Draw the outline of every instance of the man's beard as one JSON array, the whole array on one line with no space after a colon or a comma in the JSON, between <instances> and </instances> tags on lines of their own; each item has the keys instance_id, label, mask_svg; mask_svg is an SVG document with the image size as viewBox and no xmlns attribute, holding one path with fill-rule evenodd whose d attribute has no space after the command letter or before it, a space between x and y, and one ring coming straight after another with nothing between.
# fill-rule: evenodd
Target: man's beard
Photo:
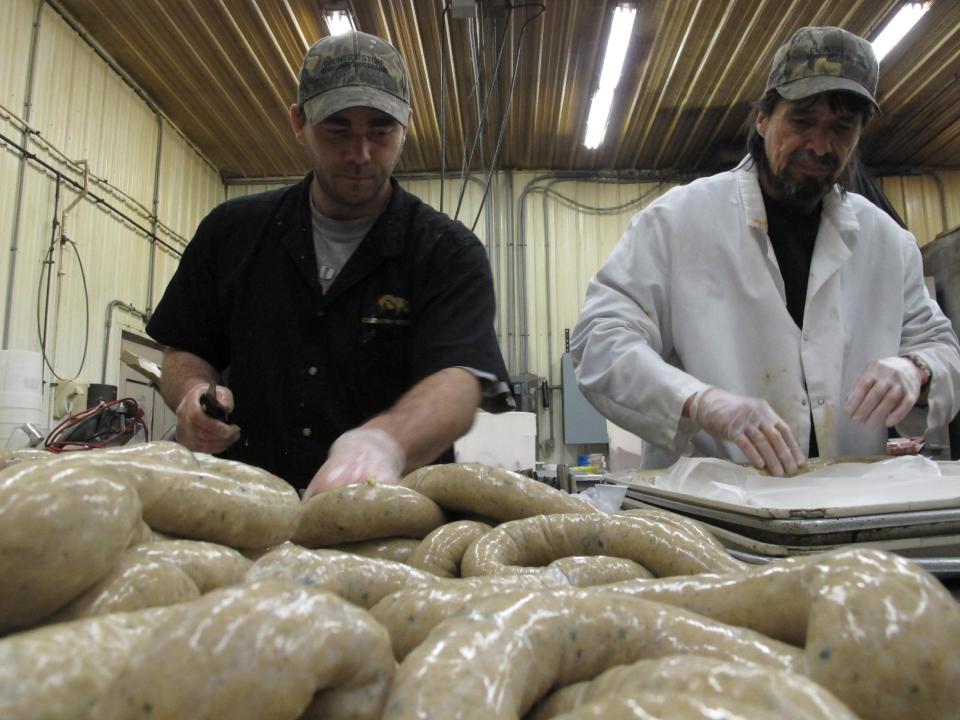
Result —
<instances>
[{"instance_id":1,"label":"man's beard","mask_svg":"<svg viewBox=\"0 0 960 720\"><path fill-rule=\"evenodd\" d=\"M783 168L778 173L768 172L770 181L783 202L808 208L817 204L830 190L836 182L839 160L832 152L820 157L799 148L791 154ZM793 171L792 167L800 163L820 166L830 171L823 175L807 175L798 170Z\"/></svg>"}]
</instances>

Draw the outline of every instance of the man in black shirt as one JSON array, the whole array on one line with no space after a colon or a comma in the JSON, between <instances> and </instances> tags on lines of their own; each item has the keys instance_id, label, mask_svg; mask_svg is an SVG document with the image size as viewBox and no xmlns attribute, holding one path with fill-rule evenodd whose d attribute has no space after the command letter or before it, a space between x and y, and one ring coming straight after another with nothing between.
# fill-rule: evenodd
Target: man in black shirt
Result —
<instances>
[{"instance_id":1,"label":"man in black shirt","mask_svg":"<svg viewBox=\"0 0 960 720\"><path fill-rule=\"evenodd\" d=\"M431 462L452 460L451 443L469 429L478 405L495 412L512 408L506 372L493 329L495 306L491 273L484 248L472 233L403 190L391 176L400 155L411 117L409 79L398 51L380 38L357 32L325 38L308 50L300 75L297 102L289 108L293 130L314 168L299 185L222 203L202 221L146 330L168 348L164 357L161 390L167 404L177 412L179 441L194 450L214 453L264 467L309 494L366 479L395 483L404 472ZM211 386L229 414L225 421L209 416L202 407Z\"/></svg>"}]
</instances>

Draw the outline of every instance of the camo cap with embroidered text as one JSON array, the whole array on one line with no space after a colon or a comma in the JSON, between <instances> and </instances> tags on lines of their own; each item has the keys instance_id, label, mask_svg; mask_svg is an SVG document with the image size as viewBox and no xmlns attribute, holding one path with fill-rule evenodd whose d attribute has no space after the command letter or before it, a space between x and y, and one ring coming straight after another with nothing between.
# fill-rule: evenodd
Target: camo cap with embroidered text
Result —
<instances>
[{"instance_id":1,"label":"camo cap with embroidered text","mask_svg":"<svg viewBox=\"0 0 960 720\"><path fill-rule=\"evenodd\" d=\"M410 83L405 65L397 49L381 38L355 31L322 38L307 51L299 76L298 104L303 108L308 122L315 124L342 110L353 107L369 107L384 111L406 127L410 111Z\"/></svg>"}]
</instances>

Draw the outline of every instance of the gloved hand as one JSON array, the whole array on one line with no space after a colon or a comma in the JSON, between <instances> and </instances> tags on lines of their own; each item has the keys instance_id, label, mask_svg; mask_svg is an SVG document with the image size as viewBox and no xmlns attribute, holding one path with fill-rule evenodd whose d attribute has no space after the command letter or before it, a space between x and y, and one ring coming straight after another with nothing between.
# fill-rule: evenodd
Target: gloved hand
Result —
<instances>
[{"instance_id":1,"label":"gloved hand","mask_svg":"<svg viewBox=\"0 0 960 720\"><path fill-rule=\"evenodd\" d=\"M690 419L703 430L716 437L736 443L752 465L759 468L766 468L772 475L781 476L794 473L805 458L790 429L765 400L734 395L716 387L709 387L694 395L689 410Z\"/></svg>"},{"instance_id":2,"label":"gloved hand","mask_svg":"<svg viewBox=\"0 0 960 720\"><path fill-rule=\"evenodd\" d=\"M858 379L848 397L844 407L846 413L853 421L874 429L885 426L891 427L902 421L917 402L925 379L922 372L910 359L903 357L886 357L871 362Z\"/></svg>"},{"instance_id":3,"label":"gloved hand","mask_svg":"<svg viewBox=\"0 0 960 720\"><path fill-rule=\"evenodd\" d=\"M381 483L393 484L399 481L406 462L405 452L387 432L373 428L356 428L343 434L332 444L326 461L317 472L302 496L305 501L314 494L341 486L371 480Z\"/></svg>"},{"instance_id":4,"label":"gloved hand","mask_svg":"<svg viewBox=\"0 0 960 720\"><path fill-rule=\"evenodd\" d=\"M177 422L176 440L194 452L216 453L223 451L239 439L241 430L236 424L227 424L210 417L204 413L200 405L199 398L209 389L209 383L198 383L190 388L183 396L176 410ZM228 411L232 411L234 406L233 395L229 388L218 385L216 389L217 399Z\"/></svg>"}]
</instances>

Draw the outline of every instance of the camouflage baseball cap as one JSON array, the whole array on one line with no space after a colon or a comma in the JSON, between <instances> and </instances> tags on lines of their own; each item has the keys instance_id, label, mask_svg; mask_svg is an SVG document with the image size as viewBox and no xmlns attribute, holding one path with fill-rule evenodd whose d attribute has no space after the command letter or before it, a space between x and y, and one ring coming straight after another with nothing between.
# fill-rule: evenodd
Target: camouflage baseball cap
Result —
<instances>
[{"instance_id":1,"label":"camouflage baseball cap","mask_svg":"<svg viewBox=\"0 0 960 720\"><path fill-rule=\"evenodd\" d=\"M805 27L797 31L786 44L780 47L775 56L772 69L768 78L766 90L775 89L787 100L797 100L827 91L845 91L857 94L867 99L879 110L875 97L879 74L879 66L871 44L864 39L838 27Z\"/></svg>"},{"instance_id":2,"label":"camouflage baseball cap","mask_svg":"<svg viewBox=\"0 0 960 720\"><path fill-rule=\"evenodd\" d=\"M410 85L405 65L397 49L379 37L360 32L350 32L323 38L308 50L299 74L298 103L304 110L309 124L317 124L336 112L353 107L369 107L382 110L406 127L410 110Z\"/></svg>"}]
</instances>

